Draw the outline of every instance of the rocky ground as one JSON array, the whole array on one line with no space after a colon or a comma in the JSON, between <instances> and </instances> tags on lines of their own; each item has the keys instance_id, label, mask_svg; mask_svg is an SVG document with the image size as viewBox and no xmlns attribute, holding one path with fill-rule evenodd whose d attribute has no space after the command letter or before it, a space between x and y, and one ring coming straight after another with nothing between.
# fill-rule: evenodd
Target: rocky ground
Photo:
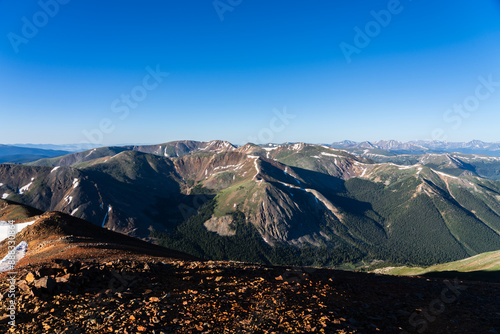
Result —
<instances>
[{"instance_id":1,"label":"rocky ground","mask_svg":"<svg viewBox=\"0 0 500 334\"><path fill-rule=\"evenodd\" d=\"M40 213L12 204L0 209L0 218L36 221L16 234L16 243L27 241L28 253L17 263L14 276L6 272L0 274L0 333L152 333L300 333L305 332L340 333L465 333L500 334L500 283L467 282L419 277L399 277L324 269L266 266L245 263L201 261L185 254L157 246L104 229L84 221L58 212ZM15 301L15 327L11 325L8 306ZM8 252L6 239L0 243L0 257ZM15 296L11 296L11 279L15 277Z\"/></svg>"},{"instance_id":2,"label":"rocky ground","mask_svg":"<svg viewBox=\"0 0 500 334\"><path fill-rule=\"evenodd\" d=\"M500 333L500 285L475 282L458 282L435 279L396 277L324 269L263 266L243 263L184 261L153 257L130 256L126 259L113 258L100 260L53 260L49 263L32 265L28 264L17 270L17 304L16 327L10 326L7 312L1 317L0 330L7 333L292 333L311 332L336 333ZM0 276L1 303L7 302L8 277L5 273Z\"/></svg>"}]
</instances>

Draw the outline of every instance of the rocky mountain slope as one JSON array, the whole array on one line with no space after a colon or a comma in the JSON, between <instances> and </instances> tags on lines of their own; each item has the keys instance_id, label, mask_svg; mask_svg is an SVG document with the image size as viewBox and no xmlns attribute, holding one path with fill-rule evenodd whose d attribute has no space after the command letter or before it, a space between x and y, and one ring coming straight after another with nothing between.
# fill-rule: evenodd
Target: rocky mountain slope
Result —
<instances>
[{"instance_id":1,"label":"rocky mountain slope","mask_svg":"<svg viewBox=\"0 0 500 334\"><path fill-rule=\"evenodd\" d=\"M450 155L441 160L418 161L410 165L398 165L392 162L376 163L370 159L326 146L299 143L261 146L250 144L238 147L222 141L204 142L183 141L159 145L100 148L34 163L29 166L0 165L0 195L4 198L33 206L44 211L57 210L122 233L145 238L152 237L155 242L204 258L217 259L234 259L267 263L286 263L330 265L367 260L378 260L425 265L456 260L484 252L500 249L500 183L479 177L469 169L469 164Z\"/></svg>"},{"instance_id":2,"label":"rocky mountain slope","mask_svg":"<svg viewBox=\"0 0 500 334\"><path fill-rule=\"evenodd\" d=\"M54 212L40 213L32 217L32 209L4 200L2 213L31 219L35 222L16 235L16 241L28 241L29 246L25 257L16 266L16 296L9 295L8 272L0 274L0 301L7 303L15 299L15 327L11 326L8 312L0 314L0 329L6 333L191 333L195 332L274 333L295 333L310 332L333 333L495 333L500 325L497 296L500 292L499 284L413 277L406 278L308 267L276 267L237 262L191 260L187 255L158 247L106 230L65 214ZM6 245L3 241L0 246L1 255L6 255Z\"/></svg>"},{"instance_id":3,"label":"rocky mountain slope","mask_svg":"<svg viewBox=\"0 0 500 334\"><path fill-rule=\"evenodd\" d=\"M496 157L480 155L474 155L458 153L444 153L440 154L434 153L429 153L421 155L395 154L386 151L374 150L364 150L360 152L351 152L357 156L381 163L392 163L404 166L419 164L456 176L461 176L472 175L494 180L500 180L500 157Z\"/></svg>"}]
</instances>

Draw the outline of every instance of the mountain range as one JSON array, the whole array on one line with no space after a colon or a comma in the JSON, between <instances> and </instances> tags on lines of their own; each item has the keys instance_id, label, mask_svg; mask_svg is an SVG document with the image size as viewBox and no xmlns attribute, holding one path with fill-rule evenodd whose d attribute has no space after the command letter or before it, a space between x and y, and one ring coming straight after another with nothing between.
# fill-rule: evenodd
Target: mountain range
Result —
<instances>
[{"instance_id":1,"label":"mountain range","mask_svg":"<svg viewBox=\"0 0 500 334\"><path fill-rule=\"evenodd\" d=\"M417 141L402 142L394 140L382 140L374 142L365 141L363 142L358 142L346 140L341 142L336 142L330 145L333 147L358 151L366 149L371 150L382 150L398 154L414 154L437 153L454 153L477 154L481 154L493 156L500 156L500 143L489 143L478 140L474 140L467 142L453 142L417 140Z\"/></svg>"},{"instance_id":2,"label":"mountain range","mask_svg":"<svg viewBox=\"0 0 500 334\"><path fill-rule=\"evenodd\" d=\"M45 158L63 155L70 153L69 151L48 149L34 148L16 146L8 145L4 145L0 144L0 163L21 163L33 161Z\"/></svg>"},{"instance_id":3,"label":"mountain range","mask_svg":"<svg viewBox=\"0 0 500 334\"><path fill-rule=\"evenodd\" d=\"M60 211L115 231L138 237L200 258L223 260L236 260L266 263L335 266L383 261L387 263L426 265L462 259L476 254L500 249L500 184L498 180L497 158L463 154L433 153L414 155L369 153L382 148L351 148L334 148L330 146L299 143L236 146L224 141L199 142L193 141L179 141L156 145L137 145L99 148L36 161L24 165L0 164L0 198L29 205L44 211ZM389 160L376 162L377 155Z\"/></svg>"}]
</instances>

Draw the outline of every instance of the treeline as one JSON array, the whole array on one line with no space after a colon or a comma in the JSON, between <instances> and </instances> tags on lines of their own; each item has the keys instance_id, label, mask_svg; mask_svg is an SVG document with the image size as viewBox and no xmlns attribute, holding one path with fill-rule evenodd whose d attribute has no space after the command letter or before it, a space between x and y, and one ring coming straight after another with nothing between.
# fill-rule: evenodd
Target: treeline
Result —
<instances>
[{"instance_id":1,"label":"treeline","mask_svg":"<svg viewBox=\"0 0 500 334\"><path fill-rule=\"evenodd\" d=\"M345 182L345 192L325 194L342 212L343 219L342 224L337 222L335 235L328 229L323 230L332 238L320 247L308 245L297 247L284 244L277 244L272 247L265 242L253 224L249 223L243 213L238 211L232 213L236 236L221 236L206 229L204 223L212 217L216 203L216 199L209 200L196 214L179 225L170 233L153 231L151 236L157 238L160 244L166 247L185 252L204 259L244 261L280 265L336 266L364 261L379 260L389 261L395 264L418 265L429 265L457 260L479 253L500 248L500 238L484 222L490 224L500 224L500 218L495 211L494 203L462 189L451 189L453 196L445 189L436 188L436 195L415 192L420 183L415 177L400 180L396 185L387 186L383 184L357 178ZM199 188L198 192L203 193L205 189ZM328 226L328 219L324 223Z\"/></svg>"},{"instance_id":2,"label":"treeline","mask_svg":"<svg viewBox=\"0 0 500 334\"><path fill-rule=\"evenodd\" d=\"M247 222L244 213L237 211L233 213L233 226L236 230L236 236L221 236L206 229L203 223L211 218L216 204L215 200L211 200L204 205L197 214L191 217L177 227L175 231L171 233L152 231L150 236L157 239L160 245L190 254L203 259L212 260L230 260L279 265L316 266L334 266L349 262L356 262L362 260L365 254L354 248L346 247L331 247L327 246L321 247L306 246L301 248L285 245L276 245L272 247L265 242L257 230L252 224Z\"/></svg>"}]
</instances>

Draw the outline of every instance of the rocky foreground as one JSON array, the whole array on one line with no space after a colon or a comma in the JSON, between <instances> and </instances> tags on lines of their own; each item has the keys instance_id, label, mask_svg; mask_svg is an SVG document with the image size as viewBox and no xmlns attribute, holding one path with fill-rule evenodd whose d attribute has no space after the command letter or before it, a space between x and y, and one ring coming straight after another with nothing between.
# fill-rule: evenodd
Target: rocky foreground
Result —
<instances>
[{"instance_id":1,"label":"rocky foreground","mask_svg":"<svg viewBox=\"0 0 500 334\"><path fill-rule=\"evenodd\" d=\"M24 241L28 244L26 255L17 263L14 276L6 272L0 274L0 333L152 333L298 333L309 332L332 333L469 333L500 334L500 283L467 282L417 277L399 277L325 269L265 266L245 263L200 261L193 257L101 228L83 220L58 212L43 213L12 202L6 202L0 209L0 220L16 219L16 223L34 221L15 235L16 245ZM15 311L15 327L11 325L9 306L13 300ZM8 253L7 239L0 242L0 257Z\"/></svg>"},{"instance_id":2,"label":"rocky foreground","mask_svg":"<svg viewBox=\"0 0 500 334\"><path fill-rule=\"evenodd\" d=\"M395 277L361 273L309 268L274 267L232 262L215 262L183 261L154 257L129 257L125 259L112 258L103 260L53 260L49 263L23 266L17 273L17 304L16 327L10 326L7 312L1 319L0 330L7 333L299 333L303 332L344 333L500 333L500 285L475 282L463 282L434 279ZM7 299L8 284L5 272L0 277L0 287L2 303Z\"/></svg>"}]
</instances>

